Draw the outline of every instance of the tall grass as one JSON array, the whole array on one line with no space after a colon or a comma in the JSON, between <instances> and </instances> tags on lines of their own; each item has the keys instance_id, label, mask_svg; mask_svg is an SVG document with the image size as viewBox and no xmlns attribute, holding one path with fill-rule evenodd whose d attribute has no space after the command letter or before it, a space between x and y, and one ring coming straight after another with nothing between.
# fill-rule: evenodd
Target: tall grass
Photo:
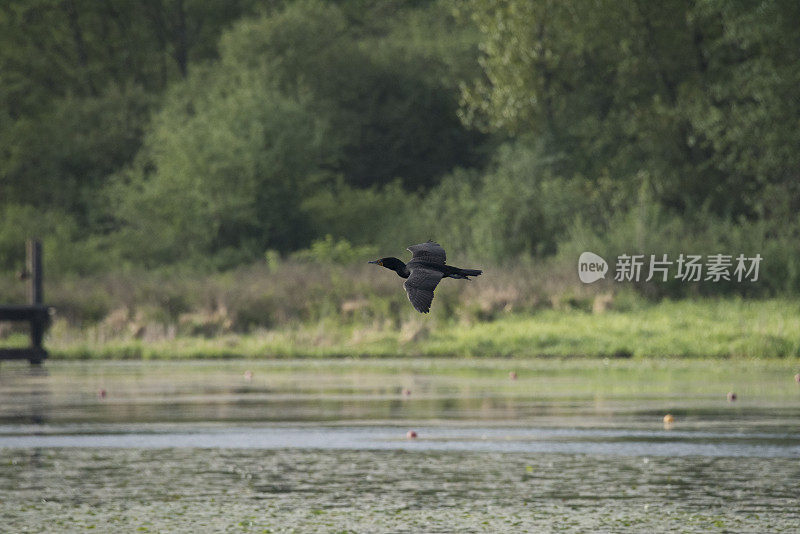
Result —
<instances>
[{"instance_id":1,"label":"tall grass","mask_svg":"<svg viewBox=\"0 0 800 534\"><path fill-rule=\"evenodd\" d=\"M391 271L364 263L324 264L314 261L273 259L222 273L202 274L185 268L156 271L123 271L88 277L65 277L47 282L46 299L57 311L46 342L54 354L66 357L150 358L155 357L407 356L530 357L602 356L611 358L646 357L800 357L800 303L791 299L758 300L740 297L647 300L630 288L608 281L586 286L577 280L575 263L564 260L522 261L504 266L463 264L484 269L484 275L470 282L445 279L439 287L430 315L420 315L408 304L401 280ZM3 301L22 300L23 284L6 279L0 287ZM3 346L20 337L20 330L5 326L0 334Z\"/></svg>"}]
</instances>

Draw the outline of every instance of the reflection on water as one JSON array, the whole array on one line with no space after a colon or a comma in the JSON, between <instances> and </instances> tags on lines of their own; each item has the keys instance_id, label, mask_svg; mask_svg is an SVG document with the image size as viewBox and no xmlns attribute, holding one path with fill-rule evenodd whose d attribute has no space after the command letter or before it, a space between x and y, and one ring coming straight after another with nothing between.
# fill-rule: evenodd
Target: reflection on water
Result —
<instances>
[{"instance_id":1,"label":"reflection on water","mask_svg":"<svg viewBox=\"0 0 800 534\"><path fill-rule=\"evenodd\" d=\"M752 430L797 429L800 412L800 388L793 382L793 366L742 362L677 362L671 363L610 362L542 362L425 360L353 361L92 362L49 362L39 369L22 364L0 365L0 424L199 422L289 422L472 421L553 426L575 426L641 428L660 427L665 412L676 415L677 429L714 427L735 430L744 427ZM727 392L735 388L739 400L727 402ZM517 369L520 379L508 380L508 368Z\"/></svg>"},{"instance_id":2,"label":"reflection on water","mask_svg":"<svg viewBox=\"0 0 800 534\"><path fill-rule=\"evenodd\" d=\"M65 531L96 527L102 531L274 530L321 531L496 531L503 530L630 531L797 531L800 527L797 488L800 484L800 393L791 364L747 362L542 362L426 360L361 361L211 362L49 362L42 368L3 363L0 370L0 513L10 531ZM669 430L662 423L666 412L676 417ZM418 439L405 439L409 427L418 431ZM737 401L727 401L728 391L737 391ZM509 380L509 369L517 372L518 380Z\"/></svg>"}]
</instances>

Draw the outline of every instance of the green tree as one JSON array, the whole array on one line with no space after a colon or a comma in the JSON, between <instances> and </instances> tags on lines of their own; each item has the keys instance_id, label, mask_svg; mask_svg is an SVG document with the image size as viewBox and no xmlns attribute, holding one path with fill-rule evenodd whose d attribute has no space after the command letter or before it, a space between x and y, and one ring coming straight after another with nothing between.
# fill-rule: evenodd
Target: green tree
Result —
<instances>
[{"instance_id":1,"label":"green tree","mask_svg":"<svg viewBox=\"0 0 800 534\"><path fill-rule=\"evenodd\" d=\"M581 174L595 180L605 177L628 182L633 194L642 172L648 175L657 201L681 214L708 206L717 214L755 216L765 182L787 183L797 177L797 99L790 96L798 78L797 4L788 1L771 3L768 7L728 0L647 2L632 0L625 2L486 0L472 0L467 10L483 34L483 77L464 87L463 119L479 127L531 134L545 143L547 153L558 155L553 164L559 175Z\"/></svg>"},{"instance_id":2,"label":"green tree","mask_svg":"<svg viewBox=\"0 0 800 534\"><path fill-rule=\"evenodd\" d=\"M522 256L542 256L554 254L558 244L577 216L589 221L598 220L598 209L593 206L595 197L587 180L576 178L566 179L553 175L547 158L540 149L530 148L527 143L517 142L500 148L486 173L458 170L445 178L425 199L422 205L427 228L436 228L442 239L457 248L472 250L488 259L499 261Z\"/></svg>"},{"instance_id":3,"label":"green tree","mask_svg":"<svg viewBox=\"0 0 800 534\"><path fill-rule=\"evenodd\" d=\"M152 97L136 86L121 87L112 84L96 97L68 96L57 100L35 117L22 117L0 131L0 144L4 147L0 154L0 199L5 202L34 206L41 210L54 209L75 215L84 227L91 227L102 222L96 220L98 191L103 185L107 176L130 162L141 146L141 139L153 101Z\"/></svg>"},{"instance_id":4,"label":"green tree","mask_svg":"<svg viewBox=\"0 0 800 534\"><path fill-rule=\"evenodd\" d=\"M311 109L331 122L332 141L342 146L338 160L330 162L330 170L340 173L349 185L360 187L388 184L399 178L408 189L432 186L439 177L457 165L472 165L481 161L480 146L484 136L464 128L457 117L458 101L452 86L443 82L447 68L443 59L424 52L424 47L403 47L398 44L407 33L400 30L415 21L403 19L391 26L397 33L380 31L364 36L365 29L354 26L341 9L329 3L300 1L275 14L243 21L223 36L219 47L223 62L247 69L264 67L266 73L282 92L294 98L305 98ZM450 27L450 35L442 35L458 42L453 48L463 47L466 39L455 29Z\"/></svg>"},{"instance_id":5,"label":"green tree","mask_svg":"<svg viewBox=\"0 0 800 534\"><path fill-rule=\"evenodd\" d=\"M0 110L14 118L34 115L51 100L69 95L84 96L98 96L110 82L122 86L132 83L151 91L162 91L169 81L186 76L188 63L216 56L216 39L221 31L239 17L254 10L258 0L144 0L140 2L125 0L109 0L102 2L87 0L7 0L0 4L0 98Z\"/></svg>"},{"instance_id":6,"label":"green tree","mask_svg":"<svg viewBox=\"0 0 800 534\"><path fill-rule=\"evenodd\" d=\"M240 15L253 10L257 0L147 0L140 2L117 0L98 2L87 0L10 0L0 3L0 203L17 203L71 214L85 232L103 230L96 204L104 202L98 194L108 176L128 164L141 146L141 138L150 113L168 82L186 77L189 62L212 57L216 54L216 39L221 30Z\"/></svg>"},{"instance_id":7,"label":"green tree","mask_svg":"<svg viewBox=\"0 0 800 534\"><path fill-rule=\"evenodd\" d=\"M231 263L259 257L266 248L284 252L305 247L314 238L329 234L361 245L385 241L386 235L399 235L390 226L405 236L415 235L413 220L399 226L396 222L410 214L417 196L402 189L430 185L460 159L471 159L474 143L458 141L475 137L458 122L455 99L439 78L410 60L390 61L401 54L398 46L386 46L380 53L368 54L362 36L353 30L341 10L329 4L303 1L272 14L243 20L221 37L219 60L192 69L187 80L174 84L146 134L144 147L135 165L119 175L109 191L114 220L120 231L115 237L128 248L126 257L157 262L216 255Z\"/></svg>"},{"instance_id":8,"label":"green tree","mask_svg":"<svg viewBox=\"0 0 800 534\"><path fill-rule=\"evenodd\" d=\"M218 66L194 71L186 81L171 89L162 109L155 117L145 139L145 147L134 168L120 174L111 191L122 232L117 238L128 245L128 258L148 258L152 261L171 261L208 255L223 249L239 249L238 261L259 257L266 248L289 250L308 240L308 224L299 209L301 200L313 185L318 168L326 158L322 145L325 125L300 102L284 96L271 86L263 73L225 69Z\"/></svg>"},{"instance_id":9,"label":"green tree","mask_svg":"<svg viewBox=\"0 0 800 534\"><path fill-rule=\"evenodd\" d=\"M719 188L745 205L748 213L789 219L800 210L800 189L797 184L800 171L800 103L796 90L800 83L800 36L796 30L800 21L800 4L785 0L761 4L716 0L705 0L696 3L689 12L689 22L693 29L699 75L684 87L680 111L693 126L692 143L701 147L708 156L704 163L726 178L708 186Z\"/></svg>"}]
</instances>

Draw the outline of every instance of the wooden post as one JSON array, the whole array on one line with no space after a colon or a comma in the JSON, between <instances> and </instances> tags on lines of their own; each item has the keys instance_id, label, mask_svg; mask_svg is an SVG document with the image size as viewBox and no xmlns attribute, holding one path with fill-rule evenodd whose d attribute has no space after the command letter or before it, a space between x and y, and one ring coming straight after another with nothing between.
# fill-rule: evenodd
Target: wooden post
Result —
<instances>
[{"instance_id":1,"label":"wooden post","mask_svg":"<svg viewBox=\"0 0 800 534\"><path fill-rule=\"evenodd\" d=\"M27 241L27 254L28 294L29 304L34 305L42 305L44 301L43 296L42 264L42 246L40 240L31 239Z\"/></svg>"},{"instance_id":2,"label":"wooden post","mask_svg":"<svg viewBox=\"0 0 800 534\"><path fill-rule=\"evenodd\" d=\"M28 280L28 297L29 303L24 305L0 305L0 321L28 322L30 326L30 332L31 346L27 348L0 348L0 360L12 360L28 359L31 364L40 364L47 357L47 353L43 346L44 333L49 325L51 312L50 308L44 305L42 247L40 240L28 240L27 245L27 259L26 270L22 276Z\"/></svg>"},{"instance_id":3,"label":"wooden post","mask_svg":"<svg viewBox=\"0 0 800 534\"><path fill-rule=\"evenodd\" d=\"M29 277L28 280L28 298L30 306L42 306L44 301L43 294L42 242L33 238L27 241L27 269ZM30 323L30 337L33 357L28 361L32 364L40 364L46 353L43 348L43 338L49 319L41 314L36 314L32 316Z\"/></svg>"}]
</instances>

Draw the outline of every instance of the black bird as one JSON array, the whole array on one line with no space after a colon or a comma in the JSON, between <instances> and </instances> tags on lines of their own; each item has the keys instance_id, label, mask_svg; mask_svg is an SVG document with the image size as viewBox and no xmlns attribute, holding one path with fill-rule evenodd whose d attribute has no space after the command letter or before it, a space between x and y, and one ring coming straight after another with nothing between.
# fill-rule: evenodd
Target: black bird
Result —
<instances>
[{"instance_id":1,"label":"black bird","mask_svg":"<svg viewBox=\"0 0 800 534\"><path fill-rule=\"evenodd\" d=\"M393 270L401 277L407 279L403 284L411 303L416 310L422 313L428 313L434 296L434 290L442 278L446 277L469 280L468 276L477 276L482 274L482 270L470 269L463 269L447 265L445 251L439 244L432 241L411 246L406 249L412 252L412 258L407 264L394 257L384 258L368 262Z\"/></svg>"}]
</instances>

